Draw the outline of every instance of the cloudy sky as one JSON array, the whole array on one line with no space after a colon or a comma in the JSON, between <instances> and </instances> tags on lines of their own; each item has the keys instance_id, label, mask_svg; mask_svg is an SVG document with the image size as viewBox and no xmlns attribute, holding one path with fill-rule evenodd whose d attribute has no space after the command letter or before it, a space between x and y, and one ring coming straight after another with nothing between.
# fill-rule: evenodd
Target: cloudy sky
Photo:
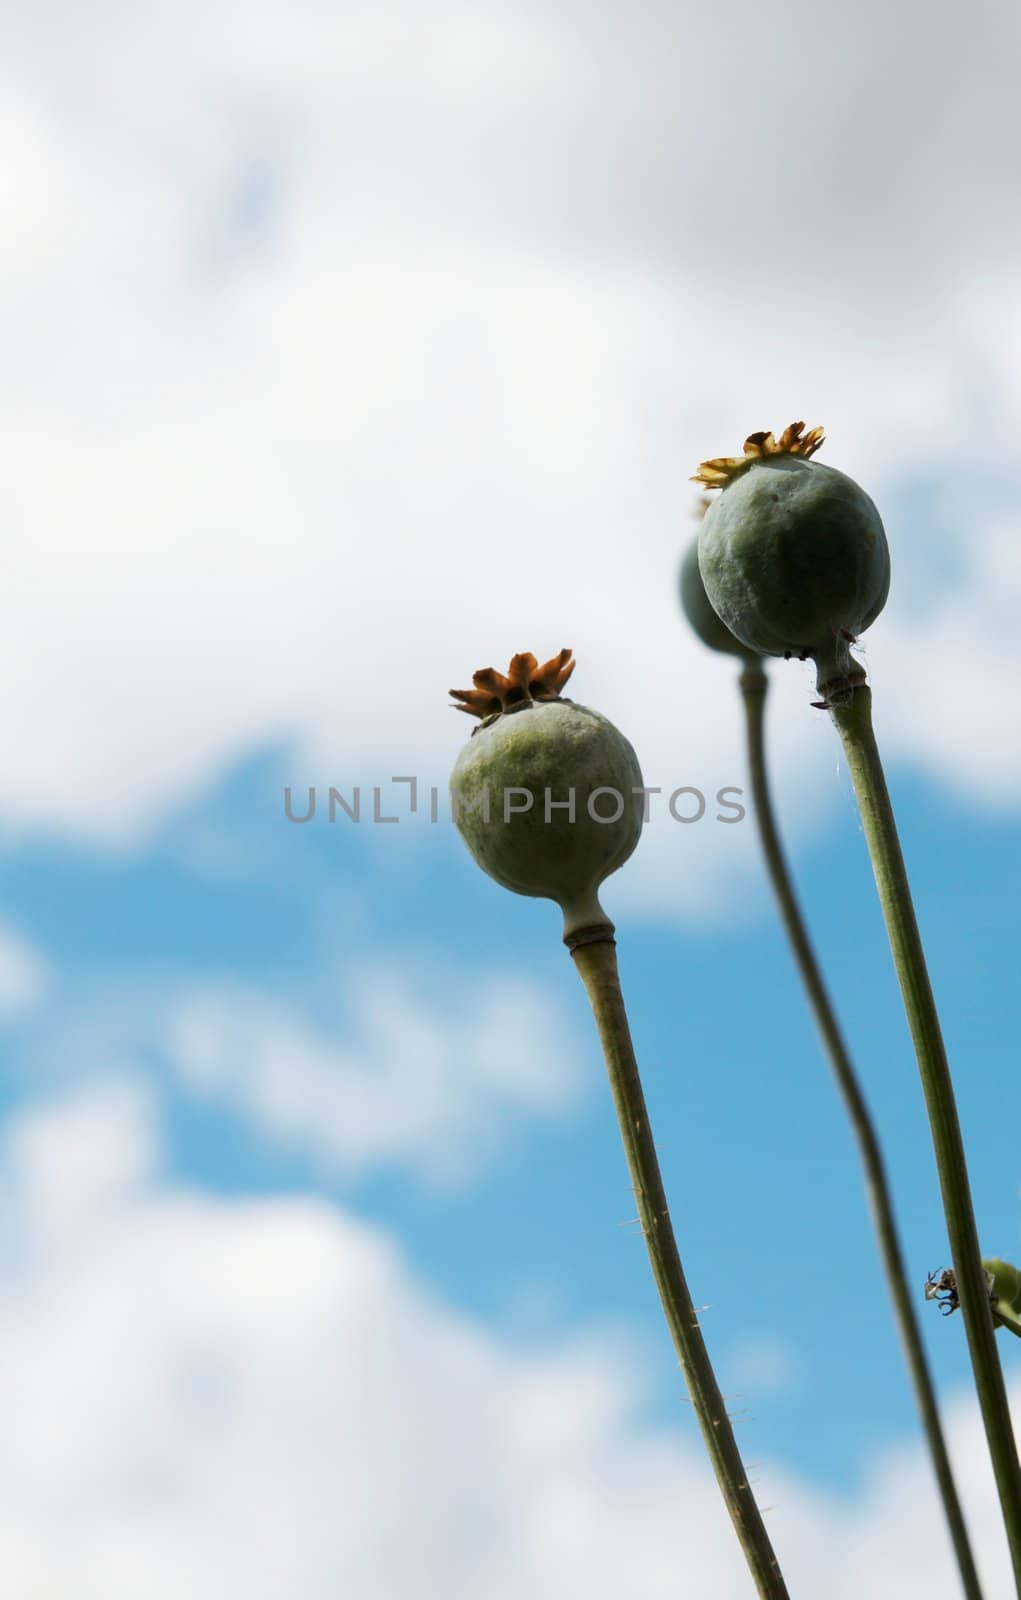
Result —
<instances>
[{"instance_id":1,"label":"cloudy sky","mask_svg":"<svg viewBox=\"0 0 1021 1600\"><path fill-rule=\"evenodd\" d=\"M0 1556L17 1592L43 1600L195 1597L510 1600L641 1591L712 1600L748 1592L660 1322L590 1021L549 904L515 900L481 877L430 800L468 731L445 692L519 649L577 652L572 693L614 718L637 748L648 785L716 790L745 782L734 670L686 636L675 600L699 460L799 417L828 429L822 458L859 477L882 509L893 552L893 594L864 652L959 1092L986 1252L1021 1253L1016 916L1021 840L1021 510L1021 125L1015 85L1021 18L1013 6L616 4L135 4L42 2L0 10L0 295L5 723L0 779L0 1181L7 1224L0 1253ZM685 1263L785 1569L800 1594L946 1596L956 1589L868 1229L856 1158L774 924L750 826L716 823L712 805L696 825L654 812L637 855L606 889ZM775 664L769 721L775 777L802 891L887 1145L913 1279L948 1261L926 1125L847 775L807 666ZM924 1317L991 1600L1010 1592L958 1324ZM287 822L282 795L362 787L363 818ZM1002 1353L1021 1405L1015 1345Z\"/></svg>"}]
</instances>

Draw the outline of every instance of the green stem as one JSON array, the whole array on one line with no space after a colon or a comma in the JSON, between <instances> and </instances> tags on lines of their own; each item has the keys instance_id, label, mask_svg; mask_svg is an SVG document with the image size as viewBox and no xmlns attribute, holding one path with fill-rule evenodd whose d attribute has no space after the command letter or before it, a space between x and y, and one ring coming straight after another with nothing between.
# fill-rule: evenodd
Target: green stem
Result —
<instances>
[{"instance_id":1,"label":"green stem","mask_svg":"<svg viewBox=\"0 0 1021 1600\"><path fill-rule=\"evenodd\" d=\"M845 702L832 706L831 715L840 734L856 794L925 1095L957 1284L979 1401L1007 1534L1017 1592L1021 1596L1021 1473L995 1337L987 1281L980 1250L961 1131L951 1077L888 790L872 725L869 686L859 685Z\"/></svg>"},{"instance_id":2,"label":"green stem","mask_svg":"<svg viewBox=\"0 0 1021 1600\"><path fill-rule=\"evenodd\" d=\"M918 1405L965 1592L970 1600L981 1600L982 1593L942 1429L936 1395L909 1286L886 1169L875 1126L834 1011L793 886L776 823L765 758L764 719L768 679L760 661L749 662L739 679L745 706L749 769L757 822L768 871L794 958L858 1145L865 1176L866 1191L902 1345Z\"/></svg>"},{"instance_id":3,"label":"green stem","mask_svg":"<svg viewBox=\"0 0 1021 1600\"><path fill-rule=\"evenodd\" d=\"M762 1600L787 1600L788 1591L747 1476L686 1283L670 1218L620 985L612 927L608 924L583 932L592 942L577 944L571 952L588 993L604 1053L642 1227L663 1310L721 1491Z\"/></svg>"}]
</instances>

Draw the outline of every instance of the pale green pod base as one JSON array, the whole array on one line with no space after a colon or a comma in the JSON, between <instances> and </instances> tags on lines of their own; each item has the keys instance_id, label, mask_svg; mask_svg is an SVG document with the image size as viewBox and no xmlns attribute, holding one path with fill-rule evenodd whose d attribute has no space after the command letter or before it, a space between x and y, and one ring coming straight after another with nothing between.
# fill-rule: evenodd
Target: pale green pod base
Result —
<instances>
[{"instance_id":1,"label":"pale green pod base","mask_svg":"<svg viewBox=\"0 0 1021 1600\"><path fill-rule=\"evenodd\" d=\"M555 900L564 912L565 938L584 927L607 922L598 898L599 885L628 859L639 841L644 813L643 779L635 752L623 735L601 714L565 699L528 704L479 727L458 755L450 782L451 802L455 823L477 863L500 884L518 893ZM483 799L488 794L488 821Z\"/></svg>"},{"instance_id":2,"label":"pale green pod base","mask_svg":"<svg viewBox=\"0 0 1021 1600\"><path fill-rule=\"evenodd\" d=\"M851 478L824 464L786 455L763 460L727 485L705 515L699 535L699 568L711 605L737 639L757 654L812 657L817 663L819 690L833 700L864 679L864 671L851 656L849 647L880 613L888 594L890 575L889 553L882 521L872 500Z\"/></svg>"},{"instance_id":3,"label":"pale green pod base","mask_svg":"<svg viewBox=\"0 0 1021 1600\"><path fill-rule=\"evenodd\" d=\"M613 936L613 925L602 906L596 889L591 889L573 898L566 898L559 902L563 918L563 940L572 950L579 943L593 942L586 935L591 935L593 940Z\"/></svg>"}]
</instances>

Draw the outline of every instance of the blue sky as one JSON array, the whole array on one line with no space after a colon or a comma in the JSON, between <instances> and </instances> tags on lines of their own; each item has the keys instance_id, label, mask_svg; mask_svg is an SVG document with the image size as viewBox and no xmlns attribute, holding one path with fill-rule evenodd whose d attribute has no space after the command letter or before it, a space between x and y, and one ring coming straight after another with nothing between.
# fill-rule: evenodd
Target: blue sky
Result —
<instances>
[{"instance_id":1,"label":"blue sky","mask_svg":"<svg viewBox=\"0 0 1021 1600\"><path fill-rule=\"evenodd\" d=\"M6 558L0 652L10 688L0 780L0 1182L11 1221L0 1266L0 1544L20 1592L56 1597L351 1595L370 1600L608 1596L627 1580L658 1600L681 1563L701 1600L746 1592L655 1303L593 1027L551 905L511 897L477 872L444 813L371 825L372 787L400 805L399 773L441 789L469 725L446 708L447 689L519 649L577 652L571 695L606 712L635 744L649 785L745 786L736 668L689 638L676 601L676 568L693 531L693 469L760 427L826 423L823 459L859 477L883 511L894 559L891 602L864 642L875 708L955 1076L984 1249L1021 1255L1015 893L1021 837L1018 298L1016 14L997 4L929 26L873 7L706 15L694 8L376 7L84 11L55 4L4 22L10 182L0 197ZM672 823L661 798L635 857L605 890L685 1267L794 1591L810 1593L837 1548L833 1596L950 1594L952 1576L866 1214L858 1160L772 912L752 823ZM771 666L770 749L781 816L809 919L885 1143L911 1272L991 1599L1009 1593L959 1324L921 1302L925 1273L949 1262L927 1125L848 776L806 665ZM363 787L363 821L288 823L283 791ZM1017 1398L1015 1344L1002 1354Z\"/></svg>"},{"instance_id":2,"label":"blue sky","mask_svg":"<svg viewBox=\"0 0 1021 1600\"><path fill-rule=\"evenodd\" d=\"M550 904L513 899L476 872L445 815L435 828L407 823L409 837L341 819L297 827L285 820L282 792L290 761L279 750L253 757L135 853L112 860L80 847L26 844L5 853L8 916L53 968L43 1001L8 1021L9 1108L64 1092L83 1070L128 1061L159 1098L174 1176L226 1194L311 1192L352 1208L396 1233L418 1269L458 1307L525 1337L607 1322L637 1331L655 1379L653 1410L658 1419L687 1427L633 1212L595 1037ZM690 930L622 916L618 935L625 982L685 1257L725 1374L744 1397L757 1447L837 1490L853 1491L878 1444L913 1431L914 1417L866 1219L859 1166L758 871L750 871L741 925ZM420 1151L361 1165L350 1150L318 1147L314 1128L276 1130L245 1101L244 1083L198 1093L175 1064L171 1018L189 995L214 994L241 1010L259 1000L327 1050L358 1043L357 989L389 969L401 974L401 994L448 1021L491 998L493 982L529 985L553 1019L534 1073L564 1080L553 1104L494 1105L507 1127L477 1130L486 1150L474 1172L469 1146L457 1146L450 1174L415 1171ZM1017 1100L1010 1043L1017 1027L1010 907L994 889L1019 847L1015 822L975 816L909 775L896 774L896 796L971 1148L976 1201L988 1252L1009 1255L1018 1247ZM948 1259L922 1100L845 770L834 760L829 826L796 861L803 894L889 1154L909 1260L916 1281ZM929 1308L924 1320L935 1368L948 1388L967 1380L962 1335ZM214 859L188 860L188 846L209 827L235 833L256 870L218 872ZM775 1378L748 1392L758 1348L774 1355Z\"/></svg>"}]
</instances>

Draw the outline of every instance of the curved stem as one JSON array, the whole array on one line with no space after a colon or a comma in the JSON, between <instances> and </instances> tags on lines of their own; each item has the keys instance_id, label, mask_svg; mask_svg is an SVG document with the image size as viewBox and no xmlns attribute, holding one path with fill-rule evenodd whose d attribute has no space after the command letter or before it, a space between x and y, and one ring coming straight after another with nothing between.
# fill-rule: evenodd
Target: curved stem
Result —
<instances>
[{"instance_id":1,"label":"curved stem","mask_svg":"<svg viewBox=\"0 0 1021 1600\"><path fill-rule=\"evenodd\" d=\"M936 1395L909 1286L886 1169L875 1126L833 1008L794 889L777 826L768 778L764 744L764 716L769 681L760 661L748 663L739 680L745 705L748 759L756 817L769 876L803 985L857 1142L864 1172L866 1191L901 1340L966 1595L972 1600L981 1600L982 1593L942 1429Z\"/></svg>"},{"instance_id":2,"label":"curved stem","mask_svg":"<svg viewBox=\"0 0 1021 1600\"><path fill-rule=\"evenodd\" d=\"M871 720L871 693L867 685L859 685L844 703L832 706L831 714L841 737L862 818L903 1001L914 1044L928 1112L957 1285L979 1401L1007 1534L1017 1592L1021 1596L1021 1473L995 1337L986 1275L982 1263L962 1137L951 1077L893 813Z\"/></svg>"},{"instance_id":3,"label":"curved stem","mask_svg":"<svg viewBox=\"0 0 1021 1600\"><path fill-rule=\"evenodd\" d=\"M607 924L598 939L595 929L586 930L592 941L573 948L572 955L587 991L601 1040L642 1227L663 1310L721 1491L762 1600L787 1600L788 1592L747 1476L686 1283L672 1227L621 991L612 928Z\"/></svg>"}]
</instances>

